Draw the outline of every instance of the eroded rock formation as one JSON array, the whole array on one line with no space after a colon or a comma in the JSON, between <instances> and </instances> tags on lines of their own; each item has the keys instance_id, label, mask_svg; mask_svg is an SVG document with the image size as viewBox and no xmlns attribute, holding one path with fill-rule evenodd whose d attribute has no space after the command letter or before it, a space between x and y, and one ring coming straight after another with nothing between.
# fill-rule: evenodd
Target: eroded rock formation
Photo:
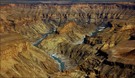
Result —
<instances>
[{"instance_id":1,"label":"eroded rock formation","mask_svg":"<svg viewBox=\"0 0 135 78\"><path fill-rule=\"evenodd\" d=\"M50 4L11 4L0 6L1 11L0 12L0 56L1 62L0 77L4 78L9 77L33 77L56 78L114 78L135 78L135 66L134 62L135 56L135 20L135 3L92 3L90 4L66 4L62 5ZM52 55L57 57L64 64L65 68L62 70L60 70L60 65L56 60L51 57Z\"/></svg>"},{"instance_id":2,"label":"eroded rock formation","mask_svg":"<svg viewBox=\"0 0 135 78\"><path fill-rule=\"evenodd\" d=\"M27 40L18 34L14 33L3 33L1 34L0 35L1 39L2 37L0 44L1 50L0 48L1 55L0 53L1 61L1 69L0 73L1 73L0 77L4 78L5 76L5 78L10 77L46 77L46 78L50 76L50 74L55 73L53 72L58 72L58 66L55 62L54 64L54 60L50 58L50 56L43 51L37 48L32 46L28 41L29 40Z\"/></svg>"}]
</instances>

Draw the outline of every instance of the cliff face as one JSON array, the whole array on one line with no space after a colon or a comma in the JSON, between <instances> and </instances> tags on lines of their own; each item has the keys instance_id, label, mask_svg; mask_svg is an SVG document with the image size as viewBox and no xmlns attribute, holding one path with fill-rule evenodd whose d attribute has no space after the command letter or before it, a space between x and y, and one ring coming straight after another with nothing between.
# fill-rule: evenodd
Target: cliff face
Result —
<instances>
[{"instance_id":1,"label":"cliff face","mask_svg":"<svg viewBox=\"0 0 135 78\"><path fill-rule=\"evenodd\" d=\"M85 40L85 44L89 44L90 45L97 50L96 55L94 58L88 59L81 65L81 68L85 71L89 73L93 73L93 72L97 74L96 76L103 78L102 77L112 78L110 77L117 78L122 77L126 78L129 77L133 78L134 77L133 73L135 72L134 69L134 52L135 54L134 48L135 50L134 43L134 37L133 39L132 35L134 31L134 25L129 25L131 24L124 26L121 22L117 21L117 25L116 22L111 22L112 26L111 28L107 28L102 31L99 32L91 36L86 36ZM132 36L132 40L131 38ZM89 57L91 57L90 55Z\"/></svg>"},{"instance_id":2,"label":"cliff face","mask_svg":"<svg viewBox=\"0 0 135 78\"><path fill-rule=\"evenodd\" d=\"M79 78L77 77L86 78L97 78L95 77L104 78L134 78L135 68L134 60L135 48L134 42L135 38L135 8L135 3L102 3L97 4L74 4L64 5L42 4L11 4L0 6L1 11L0 12L0 48L1 66L0 73L0 77L29 77L62 78L66 77L69 78ZM57 56L64 64L65 68L61 73L58 67L60 64L50 57L53 55ZM31 44L34 42L35 46Z\"/></svg>"}]
</instances>

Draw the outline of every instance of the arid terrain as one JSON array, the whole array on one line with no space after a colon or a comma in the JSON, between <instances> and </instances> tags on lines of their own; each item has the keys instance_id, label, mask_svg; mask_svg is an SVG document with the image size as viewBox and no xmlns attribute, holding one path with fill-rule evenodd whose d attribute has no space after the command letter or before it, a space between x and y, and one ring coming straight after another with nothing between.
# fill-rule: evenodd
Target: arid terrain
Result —
<instances>
[{"instance_id":1,"label":"arid terrain","mask_svg":"<svg viewBox=\"0 0 135 78\"><path fill-rule=\"evenodd\" d=\"M118 2L116 3L85 3L63 4L57 4L37 3L29 4L10 4L0 5L0 78L135 78L135 2Z\"/></svg>"}]
</instances>

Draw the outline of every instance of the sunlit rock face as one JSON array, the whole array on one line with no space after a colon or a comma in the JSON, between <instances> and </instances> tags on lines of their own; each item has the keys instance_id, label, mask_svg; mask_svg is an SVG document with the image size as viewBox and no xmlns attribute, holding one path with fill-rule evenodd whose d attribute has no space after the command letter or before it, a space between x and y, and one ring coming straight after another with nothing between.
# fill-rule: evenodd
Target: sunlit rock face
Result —
<instances>
[{"instance_id":1,"label":"sunlit rock face","mask_svg":"<svg viewBox=\"0 0 135 78\"><path fill-rule=\"evenodd\" d=\"M135 55L135 20L135 3L92 3L88 4L84 3L85 4L76 3L78 4L64 4L60 5L54 4L12 4L4 5L0 6L1 11L0 12L0 56L1 62L0 77L4 78L11 77L32 77L41 78L39 77L48 78L107 78L134 78L135 68L134 60L135 58L134 53Z\"/></svg>"},{"instance_id":2,"label":"sunlit rock face","mask_svg":"<svg viewBox=\"0 0 135 78\"><path fill-rule=\"evenodd\" d=\"M6 77L4 78L15 77L46 77L46 78L50 76L53 73L58 72L58 66L55 62L54 64L54 60L49 57L48 54L41 50L37 48L32 46L28 41L29 40L27 40L20 35L15 33L3 33L1 34L0 35L1 39L2 38L0 43L1 49L0 48L1 56L0 54L1 60L1 68L0 75L1 73L0 77L2 78Z\"/></svg>"},{"instance_id":3,"label":"sunlit rock face","mask_svg":"<svg viewBox=\"0 0 135 78\"><path fill-rule=\"evenodd\" d=\"M120 28L112 32L112 29L117 29L112 27L113 28L109 28L103 29L105 30L96 34L98 35L94 36L86 36L85 43L90 45L97 50L96 56L94 58L88 59L81 65L80 65L83 70L89 73L93 73L94 72L98 74L97 76L102 78L103 77L111 78L112 77L120 78L123 77L129 77L133 78L134 77L133 73L135 72L134 69L134 55L135 51L133 50L135 49L134 44L134 40L130 40L131 35L134 31L134 28L133 28L126 30L122 31L123 27L118 27ZM90 55L89 57L91 57Z\"/></svg>"},{"instance_id":4,"label":"sunlit rock face","mask_svg":"<svg viewBox=\"0 0 135 78\"><path fill-rule=\"evenodd\" d=\"M113 61L117 61L121 62L125 64L131 64L135 65L134 60L135 62L135 53L134 55L135 51L135 43L134 45L135 41L135 40L128 40L130 41L126 41L121 43L114 47L110 49L110 52L108 52L109 54L110 55L108 60ZM114 60L113 58L114 56Z\"/></svg>"}]
</instances>

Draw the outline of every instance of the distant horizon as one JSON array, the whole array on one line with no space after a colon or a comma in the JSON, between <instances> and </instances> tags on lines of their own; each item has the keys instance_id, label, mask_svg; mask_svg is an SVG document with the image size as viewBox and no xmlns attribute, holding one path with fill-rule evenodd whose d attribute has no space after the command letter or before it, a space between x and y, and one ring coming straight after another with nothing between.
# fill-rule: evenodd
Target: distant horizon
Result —
<instances>
[{"instance_id":1,"label":"distant horizon","mask_svg":"<svg viewBox=\"0 0 135 78\"><path fill-rule=\"evenodd\" d=\"M104 3L117 2L135 2L134 0L108 0L110 1L106 0L28 0L30 1L26 0L0 0L0 4L11 3L62 3L60 4L65 3Z\"/></svg>"},{"instance_id":2,"label":"distant horizon","mask_svg":"<svg viewBox=\"0 0 135 78\"><path fill-rule=\"evenodd\" d=\"M82 2L135 2L134 0L0 0L0 3L4 3L4 2L9 3L13 2L12 3L25 2L30 2L34 3L39 2L47 2L51 3L52 1L52 3L57 2L69 2L73 3Z\"/></svg>"}]
</instances>

